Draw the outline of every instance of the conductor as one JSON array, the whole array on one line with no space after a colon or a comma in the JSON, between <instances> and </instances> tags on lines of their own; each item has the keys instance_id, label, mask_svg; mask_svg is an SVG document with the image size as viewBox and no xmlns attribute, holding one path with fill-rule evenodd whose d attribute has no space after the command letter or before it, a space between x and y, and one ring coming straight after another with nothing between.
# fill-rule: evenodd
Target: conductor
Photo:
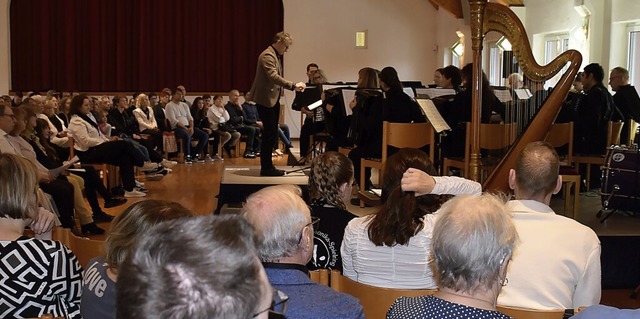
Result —
<instances>
[{"instance_id":1,"label":"conductor","mask_svg":"<svg viewBox=\"0 0 640 319\"><path fill-rule=\"evenodd\" d=\"M294 83L283 78L282 75L283 71L281 61L282 56L292 44L292 38L287 32L279 32L275 36L271 45L261 53L258 59L255 78L251 90L251 100L256 103L259 116L263 123L262 140L260 159L261 169L260 176L280 176L284 175L284 171L275 168L272 162L271 154L273 149L277 142L277 133L280 110L280 104L279 100L282 93L283 88L298 91L303 91L307 86L302 82Z\"/></svg>"}]
</instances>

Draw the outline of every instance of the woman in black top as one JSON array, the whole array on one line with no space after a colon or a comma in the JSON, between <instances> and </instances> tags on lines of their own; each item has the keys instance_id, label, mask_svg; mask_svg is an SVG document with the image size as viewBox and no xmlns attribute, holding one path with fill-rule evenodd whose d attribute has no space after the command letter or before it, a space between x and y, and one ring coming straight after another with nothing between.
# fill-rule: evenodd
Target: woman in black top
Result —
<instances>
[{"instance_id":1,"label":"woman in black top","mask_svg":"<svg viewBox=\"0 0 640 319\"><path fill-rule=\"evenodd\" d=\"M349 199L351 195L353 179L353 166L346 156L338 152L328 151L318 156L313 160L309 177L309 195L311 202L311 216L320 218L321 222L314 230L314 253L311 261L306 266L312 270L321 268L342 270L342 260L340 252L345 227L355 216L348 211L345 204Z\"/></svg>"}]
</instances>

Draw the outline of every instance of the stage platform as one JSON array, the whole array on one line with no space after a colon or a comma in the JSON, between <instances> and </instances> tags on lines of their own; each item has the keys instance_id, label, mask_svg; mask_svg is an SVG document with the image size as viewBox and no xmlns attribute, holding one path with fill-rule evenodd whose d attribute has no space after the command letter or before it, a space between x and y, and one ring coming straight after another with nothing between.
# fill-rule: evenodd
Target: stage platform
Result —
<instances>
[{"instance_id":1,"label":"stage platform","mask_svg":"<svg viewBox=\"0 0 640 319\"><path fill-rule=\"evenodd\" d=\"M239 208L248 195L268 186L284 184L291 184L300 186L303 192L303 197L307 198L308 169L302 170L302 167L280 166L276 168L285 170L286 174L284 176L272 177L268 177L260 176L260 166L236 165L225 165L222 172L218 197L218 203L215 212L216 214L220 213L221 208L226 204L229 208Z\"/></svg>"}]
</instances>

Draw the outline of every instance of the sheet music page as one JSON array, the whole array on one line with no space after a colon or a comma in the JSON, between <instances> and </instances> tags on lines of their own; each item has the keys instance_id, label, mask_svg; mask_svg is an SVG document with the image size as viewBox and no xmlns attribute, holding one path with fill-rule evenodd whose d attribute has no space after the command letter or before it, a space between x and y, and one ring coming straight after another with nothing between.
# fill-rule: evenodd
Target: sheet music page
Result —
<instances>
[{"instance_id":1,"label":"sheet music page","mask_svg":"<svg viewBox=\"0 0 640 319\"><path fill-rule=\"evenodd\" d=\"M411 97L411 98L415 98L415 94L412 88L410 87L404 87L403 89L404 93Z\"/></svg>"},{"instance_id":2,"label":"sheet music page","mask_svg":"<svg viewBox=\"0 0 640 319\"><path fill-rule=\"evenodd\" d=\"M518 98L518 99L525 100L530 98L531 96L530 92L528 92L528 89L516 89L515 92Z\"/></svg>"},{"instance_id":3,"label":"sheet music page","mask_svg":"<svg viewBox=\"0 0 640 319\"><path fill-rule=\"evenodd\" d=\"M509 90L494 90L494 93L497 98L502 102L504 103L512 100L511 93Z\"/></svg>"},{"instance_id":4,"label":"sheet music page","mask_svg":"<svg viewBox=\"0 0 640 319\"><path fill-rule=\"evenodd\" d=\"M418 104L419 104L426 116L428 120L432 125L436 131L439 133L446 130L451 130L451 129L437 109L435 105L432 100L428 99L417 99Z\"/></svg>"},{"instance_id":5,"label":"sheet music page","mask_svg":"<svg viewBox=\"0 0 640 319\"><path fill-rule=\"evenodd\" d=\"M343 90L342 89L342 94L346 116L349 116L353 114L352 110L349 106L350 102L355 98L356 90L352 90L347 89Z\"/></svg>"},{"instance_id":6,"label":"sheet music page","mask_svg":"<svg viewBox=\"0 0 640 319\"><path fill-rule=\"evenodd\" d=\"M429 99L433 99L440 96L449 95L455 95L456 93L454 89L432 88L416 88L416 94L419 95L428 95Z\"/></svg>"},{"instance_id":7,"label":"sheet music page","mask_svg":"<svg viewBox=\"0 0 640 319\"><path fill-rule=\"evenodd\" d=\"M342 85L332 84L323 84L322 86L323 90L328 90L338 88L353 87L355 86L343 84Z\"/></svg>"}]
</instances>

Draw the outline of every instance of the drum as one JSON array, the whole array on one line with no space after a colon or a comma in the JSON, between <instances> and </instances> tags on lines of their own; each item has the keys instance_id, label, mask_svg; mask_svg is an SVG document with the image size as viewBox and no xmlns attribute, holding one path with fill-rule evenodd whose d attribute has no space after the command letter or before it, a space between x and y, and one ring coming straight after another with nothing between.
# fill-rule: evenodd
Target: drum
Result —
<instances>
[{"instance_id":1,"label":"drum","mask_svg":"<svg viewBox=\"0 0 640 319\"><path fill-rule=\"evenodd\" d=\"M601 191L603 206L605 206L605 201L608 200L607 209L615 209L627 211L640 212L640 149L637 148L633 149L620 148L619 146L610 147L605 158L605 163L602 169L602 182ZM615 192L614 188L619 188Z\"/></svg>"}]
</instances>

